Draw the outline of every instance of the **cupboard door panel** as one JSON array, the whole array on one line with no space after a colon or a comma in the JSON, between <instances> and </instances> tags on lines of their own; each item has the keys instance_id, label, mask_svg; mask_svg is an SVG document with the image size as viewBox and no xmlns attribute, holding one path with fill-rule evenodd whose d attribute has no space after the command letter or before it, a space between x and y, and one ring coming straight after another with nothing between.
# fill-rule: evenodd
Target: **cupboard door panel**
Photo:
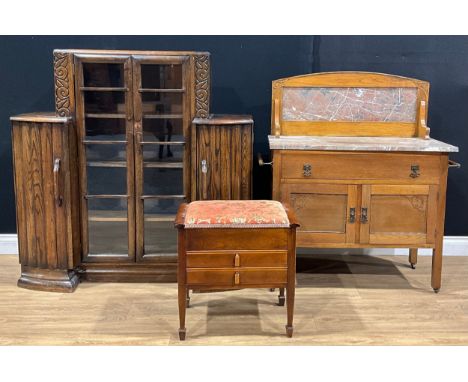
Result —
<instances>
[{"instance_id":1,"label":"cupboard door panel","mask_svg":"<svg viewBox=\"0 0 468 382\"><path fill-rule=\"evenodd\" d=\"M69 160L68 131L68 121L53 116L32 114L24 116L12 117L12 127L14 172L18 233L19 256L21 265L32 269L44 269L65 270L73 268L76 264L73 254L76 249L73 242L72 221L76 217L72 215L71 205L74 201L71 197L70 176L74 175L70 168ZM40 116L48 121L40 121Z\"/></svg>"},{"instance_id":2,"label":"cupboard door panel","mask_svg":"<svg viewBox=\"0 0 468 382\"><path fill-rule=\"evenodd\" d=\"M418 186L384 185L363 185L362 206L360 213L361 235L361 243L380 244L421 244L432 243L434 239L435 214L437 210L437 190L435 186L422 185Z\"/></svg>"},{"instance_id":3,"label":"cupboard door panel","mask_svg":"<svg viewBox=\"0 0 468 382\"><path fill-rule=\"evenodd\" d=\"M193 153L194 161L193 165L196 182L191 186L197 200L234 200L251 199L252 147L252 128L253 122L250 116L218 116L214 115L207 119L196 118L193 122L192 134L195 149Z\"/></svg>"},{"instance_id":4,"label":"cupboard door panel","mask_svg":"<svg viewBox=\"0 0 468 382\"><path fill-rule=\"evenodd\" d=\"M357 186L353 185L323 184L282 184L282 199L289 204L293 208L300 223L300 227L297 231L298 246L316 243L349 243L355 241L355 217L354 213L357 207Z\"/></svg>"}]
</instances>

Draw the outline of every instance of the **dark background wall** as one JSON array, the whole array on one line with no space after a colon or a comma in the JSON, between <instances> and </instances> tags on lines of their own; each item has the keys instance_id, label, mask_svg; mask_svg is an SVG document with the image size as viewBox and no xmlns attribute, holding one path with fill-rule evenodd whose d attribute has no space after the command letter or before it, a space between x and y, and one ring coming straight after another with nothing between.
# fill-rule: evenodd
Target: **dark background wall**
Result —
<instances>
[{"instance_id":1,"label":"dark background wall","mask_svg":"<svg viewBox=\"0 0 468 382\"><path fill-rule=\"evenodd\" d=\"M431 128L431 136L459 146L461 152L450 156L461 163L463 168L449 172L446 224L446 235L468 235L468 37L434 36L218 36L45 36L32 37L0 37L0 172L1 176L0 199L0 233L12 233L16 231L13 186L9 115L27 112L54 110L54 98L52 62L52 49L57 48L133 49L152 50L206 50L212 53L212 94L211 111L217 113L245 113L254 115L255 125L254 152L262 152L266 157L269 153L267 138L270 128L271 81L284 77L322 71L351 70L373 71L401 75L426 80L431 83L428 124ZM271 175L269 169L254 167L254 198L267 198L271 196Z\"/></svg>"}]
</instances>

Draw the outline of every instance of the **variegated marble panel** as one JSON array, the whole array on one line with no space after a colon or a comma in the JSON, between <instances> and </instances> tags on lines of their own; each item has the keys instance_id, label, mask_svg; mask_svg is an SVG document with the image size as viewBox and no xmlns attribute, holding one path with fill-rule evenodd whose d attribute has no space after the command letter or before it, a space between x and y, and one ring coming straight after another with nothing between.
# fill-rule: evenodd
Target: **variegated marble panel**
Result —
<instances>
[{"instance_id":1,"label":"variegated marble panel","mask_svg":"<svg viewBox=\"0 0 468 382\"><path fill-rule=\"evenodd\" d=\"M349 137L327 136L276 136L268 135L270 150L307 150L340 151L399 151L422 152L459 152L458 147L433 139L389 137Z\"/></svg>"},{"instance_id":2,"label":"variegated marble panel","mask_svg":"<svg viewBox=\"0 0 468 382\"><path fill-rule=\"evenodd\" d=\"M324 87L318 88L309 87L305 88L287 88L283 89L282 110L282 119L286 121L337 121L358 122L362 121L385 122L415 122L417 109L417 88L328 88Z\"/></svg>"}]
</instances>

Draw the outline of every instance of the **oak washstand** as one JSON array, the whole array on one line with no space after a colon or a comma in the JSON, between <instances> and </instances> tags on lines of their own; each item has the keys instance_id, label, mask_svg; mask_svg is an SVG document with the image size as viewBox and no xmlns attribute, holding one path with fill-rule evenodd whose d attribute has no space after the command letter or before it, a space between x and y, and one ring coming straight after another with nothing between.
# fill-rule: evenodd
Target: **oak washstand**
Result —
<instances>
[{"instance_id":1,"label":"oak washstand","mask_svg":"<svg viewBox=\"0 0 468 382\"><path fill-rule=\"evenodd\" d=\"M272 88L272 128L269 143L273 156L273 199L288 203L295 212L301 227L297 233L297 246L312 248L342 248L405 247L410 249L409 260L413 269L417 261L417 248L433 248L432 287L437 293L441 285L441 274L447 175L448 168L459 165L449 160L448 153L458 151L457 147L429 138L429 129L426 125L429 83L419 80L384 74L359 72L335 72L304 75L274 81Z\"/></svg>"}]
</instances>

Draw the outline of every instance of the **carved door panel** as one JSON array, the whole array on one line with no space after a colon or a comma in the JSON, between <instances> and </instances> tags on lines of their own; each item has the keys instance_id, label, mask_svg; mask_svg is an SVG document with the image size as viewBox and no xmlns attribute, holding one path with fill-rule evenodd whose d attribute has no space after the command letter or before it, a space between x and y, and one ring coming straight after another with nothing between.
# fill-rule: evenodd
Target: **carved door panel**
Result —
<instances>
[{"instance_id":1,"label":"carved door panel","mask_svg":"<svg viewBox=\"0 0 468 382\"><path fill-rule=\"evenodd\" d=\"M357 215L357 185L330 184L300 184L288 183L281 186L282 201L289 203L294 210L301 226L297 231L297 246L308 246L318 243L342 244L355 242Z\"/></svg>"},{"instance_id":2,"label":"carved door panel","mask_svg":"<svg viewBox=\"0 0 468 382\"><path fill-rule=\"evenodd\" d=\"M437 186L431 185L362 185L362 204L359 212L360 228L360 242L364 244L419 244L434 243L437 207Z\"/></svg>"}]
</instances>

